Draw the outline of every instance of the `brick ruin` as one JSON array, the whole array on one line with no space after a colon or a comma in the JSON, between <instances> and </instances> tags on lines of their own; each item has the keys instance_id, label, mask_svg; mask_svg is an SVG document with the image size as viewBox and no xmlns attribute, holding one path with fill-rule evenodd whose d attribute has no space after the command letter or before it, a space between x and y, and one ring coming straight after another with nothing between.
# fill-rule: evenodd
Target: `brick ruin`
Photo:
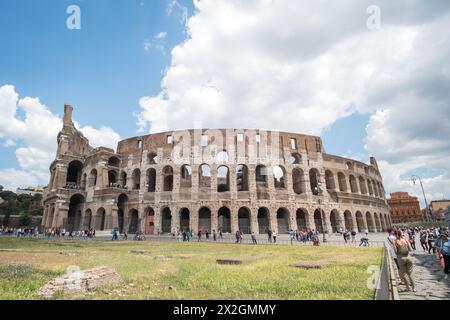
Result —
<instances>
[{"instance_id":1,"label":"brick ruin","mask_svg":"<svg viewBox=\"0 0 450 320\"><path fill-rule=\"evenodd\" d=\"M51 177L44 198L44 214L42 225L46 227L63 227L70 231L89 228L107 231L114 228L131 233L141 231L147 234L169 233L182 229L210 231L220 229L224 232L265 233L268 228L282 234L289 230L312 229L327 233L336 232L342 228L373 232L385 230L392 224L381 176L375 158L370 158L370 164L325 153L320 137L276 131L237 129L195 129L153 134L126 139L118 143L117 152L106 147L93 148L72 122L72 106L65 105L63 127L57 138L58 145L56 157L50 166Z\"/></svg>"}]
</instances>

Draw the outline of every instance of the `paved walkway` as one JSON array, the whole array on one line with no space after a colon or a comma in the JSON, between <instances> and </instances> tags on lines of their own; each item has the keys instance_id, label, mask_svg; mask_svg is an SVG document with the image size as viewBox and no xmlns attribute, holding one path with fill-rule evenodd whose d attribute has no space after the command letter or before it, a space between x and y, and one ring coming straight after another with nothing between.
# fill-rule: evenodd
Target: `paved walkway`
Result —
<instances>
[{"instance_id":1,"label":"paved walkway","mask_svg":"<svg viewBox=\"0 0 450 320\"><path fill-rule=\"evenodd\" d=\"M450 300L450 280L445 280L443 271L438 260L435 255L426 253L424 253L420 247L414 253L412 257L414 264L414 278L416 285L417 292L402 292L407 289L404 285L399 285L399 294L401 300ZM397 282L400 283L399 277Z\"/></svg>"}]
</instances>

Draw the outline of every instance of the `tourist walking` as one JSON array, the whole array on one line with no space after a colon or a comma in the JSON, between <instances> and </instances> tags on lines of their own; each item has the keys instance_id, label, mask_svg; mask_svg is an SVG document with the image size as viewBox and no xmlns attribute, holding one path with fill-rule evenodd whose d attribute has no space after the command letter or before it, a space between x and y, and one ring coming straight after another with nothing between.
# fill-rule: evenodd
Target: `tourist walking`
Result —
<instances>
[{"instance_id":1,"label":"tourist walking","mask_svg":"<svg viewBox=\"0 0 450 320\"><path fill-rule=\"evenodd\" d=\"M256 236L254 232L252 232L251 236L252 242L253 244L257 244Z\"/></svg>"},{"instance_id":2,"label":"tourist walking","mask_svg":"<svg viewBox=\"0 0 450 320\"><path fill-rule=\"evenodd\" d=\"M209 230L206 230L205 235L207 240L209 240Z\"/></svg>"},{"instance_id":3,"label":"tourist walking","mask_svg":"<svg viewBox=\"0 0 450 320\"><path fill-rule=\"evenodd\" d=\"M272 232L269 228L267 231L268 238L268 242L271 243L272 243Z\"/></svg>"},{"instance_id":4,"label":"tourist walking","mask_svg":"<svg viewBox=\"0 0 450 320\"><path fill-rule=\"evenodd\" d=\"M397 229L396 234L396 239L394 242L394 249L397 256L399 267L399 272L401 280L403 281L406 287L407 291L411 291L416 292L415 283L413 278L414 278L413 274L414 268L412 260L410 259L410 255L413 251L412 246L411 248L410 242L405 239L402 231Z\"/></svg>"},{"instance_id":5,"label":"tourist walking","mask_svg":"<svg viewBox=\"0 0 450 320\"><path fill-rule=\"evenodd\" d=\"M273 241L273 243L276 243L277 238L277 234L274 230L272 233Z\"/></svg>"},{"instance_id":6,"label":"tourist walking","mask_svg":"<svg viewBox=\"0 0 450 320\"><path fill-rule=\"evenodd\" d=\"M428 235L426 231L421 231L420 236L420 242L422 247L424 251L424 252L428 252Z\"/></svg>"},{"instance_id":7,"label":"tourist walking","mask_svg":"<svg viewBox=\"0 0 450 320\"><path fill-rule=\"evenodd\" d=\"M201 228L198 232L197 237L198 235L198 242L202 241L201 240L202 234Z\"/></svg>"},{"instance_id":8,"label":"tourist walking","mask_svg":"<svg viewBox=\"0 0 450 320\"><path fill-rule=\"evenodd\" d=\"M236 242L236 243L240 243L242 238L241 237L241 233L238 229L235 234Z\"/></svg>"},{"instance_id":9,"label":"tourist walking","mask_svg":"<svg viewBox=\"0 0 450 320\"><path fill-rule=\"evenodd\" d=\"M434 254L435 252L435 246L434 248L435 237L433 231L429 231L431 232L428 232L428 252L430 255L432 250Z\"/></svg>"},{"instance_id":10,"label":"tourist walking","mask_svg":"<svg viewBox=\"0 0 450 320\"><path fill-rule=\"evenodd\" d=\"M388 230L389 234L387 238L388 247L390 251L397 268L397 270L399 270L399 266L396 252L394 249L394 243L397 238L395 234L395 230L391 229Z\"/></svg>"},{"instance_id":11,"label":"tourist walking","mask_svg":"<svg viewBox=\"0 0 450 320\"><path fill-rule=\"evenodd\" d=\"M357 233L355 229L352 229L351 233L352 243L356 243L356 235Z\"/></svg>"},{"instance_id":12,"label":"tourist walking","mask_svg":"<svg viewBox=\"0 0 450 320\"><path fill-rule=\"evenodd\" d=\"M219 239L223 239L222 227L221 229L220 227L219 232Z\"/></svg>"},{"instance_id":13,"label":"tourist walking","mask_svg":"<svg viewBox=\"0 0 450 320\"><path fill-rule=\"evenodd\" d=\"M216 241L217 241L217 234L214 228L213 231L213 240Z\"/></svg>"},{"instance_id":14,"label":"tourist walking","mask_svg":"<svg viewBox=\"0 0 450 320\"><path fill-rule=\"evenodd\" d=\"M448 280L449 279L450 267L450 240L448 234L444 233L440 235L440 259L442 260L444 267L444 279Z\"/></svg>"}]
</instances>

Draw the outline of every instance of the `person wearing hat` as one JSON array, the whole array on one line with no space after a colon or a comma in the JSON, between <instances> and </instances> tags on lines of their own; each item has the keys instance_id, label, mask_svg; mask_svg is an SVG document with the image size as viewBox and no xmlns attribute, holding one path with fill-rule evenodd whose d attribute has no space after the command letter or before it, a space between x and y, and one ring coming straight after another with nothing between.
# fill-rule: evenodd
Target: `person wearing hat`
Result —
<instances>
[{"instance_id":1,"label":"person wearing hat","mask_svg":"<svg viewBox=\"0 0 450 320\"><path fill-rule=\"evenodd\" d=\"M446 233L442 233L440 236L440 251L441 257L444 261L444 277L447 281L449 279L450 267L450 242L449 235Z\"/></svg>"}]
</instances>

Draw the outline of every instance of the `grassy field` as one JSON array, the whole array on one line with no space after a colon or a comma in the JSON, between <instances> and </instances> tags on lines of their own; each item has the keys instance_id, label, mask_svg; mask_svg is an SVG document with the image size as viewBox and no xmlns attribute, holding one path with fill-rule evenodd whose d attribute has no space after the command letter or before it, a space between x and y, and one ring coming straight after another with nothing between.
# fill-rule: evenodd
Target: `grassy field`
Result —
<instances>
[{"instance_id":1,"label":"grassy field","mask_svg":"<svg viewBox=\"0 0 450 320\"><path fill-rule=\"evenodd\" d=\"M369 265L380 265L382 249L368 248L325 247L254 246L248 245L193 243L176 243L85 241L55 241L7 238L0 238L0 299L39 299L38 289L54 277L64 274L68 266L79 266L82 270L102 265L114 267L123 279L121 283L97 289L84 296L58 296L56 299L255 299L372 299L374 293L365 286L369 275L366 271ZM325 262L329 265L321 269L309 270L292 267L296 262ZM244 259L244 264L232 266L216 264L216 259Z\"/></svg>"}]
</instances>

